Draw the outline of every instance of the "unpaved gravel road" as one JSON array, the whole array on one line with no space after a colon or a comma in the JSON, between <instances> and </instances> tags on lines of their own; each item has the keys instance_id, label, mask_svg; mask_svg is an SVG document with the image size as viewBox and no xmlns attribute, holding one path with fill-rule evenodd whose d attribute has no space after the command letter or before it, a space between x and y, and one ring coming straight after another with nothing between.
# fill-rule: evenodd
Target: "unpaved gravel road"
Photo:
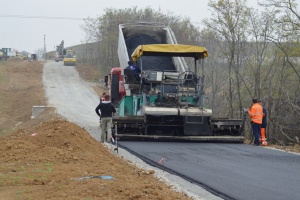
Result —
<instances>
[{"instance_id":1,"label":"unpaved gravel road","mask_svg":"<svg viewBox=\"0 0 300 200\"><path fill-rule=\"evenodd\" d=\"M89 132L96 140L100 140L100 135L98 131L99 122L94 110L97 105L99 101L98 96L92 88L91 85L92 84L85 81L80 78L78 73L73 66L63 66L63 62L57 62L49 61L44 65L43 78L43 82L46 94L48 101L48 106L56 108L58 113L70 121L79 125L86 128Z\"/></svg>"}]
</instances>

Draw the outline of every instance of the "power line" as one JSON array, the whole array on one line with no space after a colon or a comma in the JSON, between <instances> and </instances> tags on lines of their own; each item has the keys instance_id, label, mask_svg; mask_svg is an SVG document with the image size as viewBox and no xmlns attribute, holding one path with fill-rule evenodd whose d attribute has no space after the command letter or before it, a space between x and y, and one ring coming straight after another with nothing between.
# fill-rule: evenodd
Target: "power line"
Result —
<instances>
[{"instance_id":1,"label":"power line","mask_svg":"<svg viewBox=\"0 0 300 200\"><path fill-rule=\"evenodd\" d=\"M1 15L0 13L0 17L17 18L30 18L43 19L47 19L62 20L62 19L69 20L84 20L88 18L81 18L65 17L59 17L43 16L34 16L18 15ZM201 22L194 21L190 23L196 24L200 24ZM119 19L119 18L114 19L112 18L108 18L112 21L120 20Z\"/></svg>"},{"instance_id":2,"label":"power line","mask_svg":"<svg viewBox=\"0 0 300 200\"><path fill-rule=\"evenodd\" d=\"M70 20L84 20L84 18L80 18L66 17L59 17L43 16L34 16L18 15L0 15L0 17L16 18L29 18L44 19L50 19L59 20L63 19Z\"/></svg>"}]
</instances>

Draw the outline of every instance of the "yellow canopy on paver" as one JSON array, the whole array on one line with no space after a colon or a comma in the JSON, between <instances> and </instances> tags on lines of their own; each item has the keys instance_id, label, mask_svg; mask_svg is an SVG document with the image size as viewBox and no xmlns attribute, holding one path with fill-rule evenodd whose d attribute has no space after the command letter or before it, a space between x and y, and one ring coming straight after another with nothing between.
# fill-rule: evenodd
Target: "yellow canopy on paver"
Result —
<instances>
[{"instance_id":1,"label":"yellow canopy on paver","mask_svg":"<svg viewBox=\"0 0 300 200\"><path fill-rule=\"evenodd\" d=\"M203 58L208 57L208 53L205 47L188 45L174 44L152 44L148 45L139 45L134 51L131 56L133 60L133 61L137 61L138 58L142 56L163 56L182 57L193 57L198 60L199 59Z\"/></svg>"}]
</instances>

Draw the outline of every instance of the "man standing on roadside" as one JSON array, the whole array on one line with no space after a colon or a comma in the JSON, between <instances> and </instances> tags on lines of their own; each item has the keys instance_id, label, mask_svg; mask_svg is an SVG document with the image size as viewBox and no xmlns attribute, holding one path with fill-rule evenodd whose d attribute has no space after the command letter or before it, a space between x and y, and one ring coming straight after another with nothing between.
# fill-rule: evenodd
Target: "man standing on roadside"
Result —
<instances>
[{"instance_id":1,"label":"man standing on roadside","mask_svg":"<svg viewBox=\"0 0 300 200\"><path fill-rule=\"evenodd\" d=\"M254 141L254 145L258 146L259 145L260 145L259 139L260 137L260 130L262 122L263 114L263 110L261 104L260 106L257 99L253 99L251 108L247 110L248 113L250 117L251 123L252 128L254 137L255 137Z\"/></svg>"},{"instance_id":2,"label":"man standing on roadside","mask_svg":"<svg viewBox=\"0 0 300 200\"><path fill-rule=\"evenodd\" d=\"M103 144L105 141L109 143L111 142L112 134L112 117L113 113L116 113L116 110L112 103L110 101L110 97L109 95L105 95L104 97L104 101L103 101L97 106L95 110L97 114L100 118L100 122L101 134L100 140Z\"/></svg>"},{"instance_id":3,"label":"man standing on roadside","mask_svg":"<svg viewBox=\"0 0 300 200\"><path fill-rule=\"evenodd\" d=\"M267 146L268 145L266 137L266 133L267 121L267 109L262 105L264 105L262 101L259 100L258 103L262 106L263 110L263 114L262 123L260 131L260 135L261 135L260 141L263 146Z\"/></svg>"}]
</instances>

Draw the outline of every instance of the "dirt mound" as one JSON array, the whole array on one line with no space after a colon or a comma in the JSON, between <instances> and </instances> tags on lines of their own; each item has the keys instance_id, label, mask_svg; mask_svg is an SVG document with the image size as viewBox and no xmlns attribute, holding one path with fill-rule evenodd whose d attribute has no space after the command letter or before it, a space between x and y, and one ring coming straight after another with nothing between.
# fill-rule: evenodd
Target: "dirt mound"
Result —
<instances>
[{"instance_id":1,"label":"dirt mound","mask_svg":"<svg viewBox=\"0 0 300 200\"><path fill-rule=\"evenodd\" d=\"M26 130L20 130L15 133L7 140L5 140L5 144L0 149L3 150L3 162L17 161L21 161L34 162L38 161L45 162L68 163L69 161L73 161L73 158L77 158L76 155L80 155L80 159L84 159L86 157L85 153L100 150L93 147L100 144L95 141L81 128L74 124L68 122L64 120L56 120L48 122L44 122L30 131ZM14 152L14 157L12 157L8 154L5 154L4 150L10 150L10 154L13 150Z\"/></svg>"},{"instance_id":2,"label":"dirt mound","mask_svg":"<svg viewBox=\"0 0 300 200\"><path fill-rule=\"evenodd\" d=\"M154 171L148 171L140 169L115 155L89 135L87 131L80 127L61 118L56 113L54 108L48 108L36 118L31 121L31 108L35 105L45 105L45 100L42 79L42 63L36 62L25 62L21 60L10 60L6 62L0 62L0 144L0 199L51 199L55 200L66 199L138 199L190 199L185 195L171 190L169 186L157 180L153 175ZM113 180L103 179L112 176Z\"/></svg>"},{"instance_id":3,"label":"dirt mound","mask_svg":"<svg viewBox=\"0 0 300 200\"><path fill-rule=\"evenodd\" d=\"M97 199L188 199L185 195L173 192L169 187L155 179L153 175L154 171L144 171L119 158L110 152L93 138L89 135L87 131L77 125L64 120L59 120L55 120L42 123L34 129L26 130L20 130L8 137L0 139L1 174L0 178L1 196L7 199L14 199L19 196L23 199L82 199L84 198ZM98 176L112 176L113 180L102 179ZM84 180L78 180L76 179L90 176L96 176L99 178L88 178Z\"/></svg>"}]
</instances>

